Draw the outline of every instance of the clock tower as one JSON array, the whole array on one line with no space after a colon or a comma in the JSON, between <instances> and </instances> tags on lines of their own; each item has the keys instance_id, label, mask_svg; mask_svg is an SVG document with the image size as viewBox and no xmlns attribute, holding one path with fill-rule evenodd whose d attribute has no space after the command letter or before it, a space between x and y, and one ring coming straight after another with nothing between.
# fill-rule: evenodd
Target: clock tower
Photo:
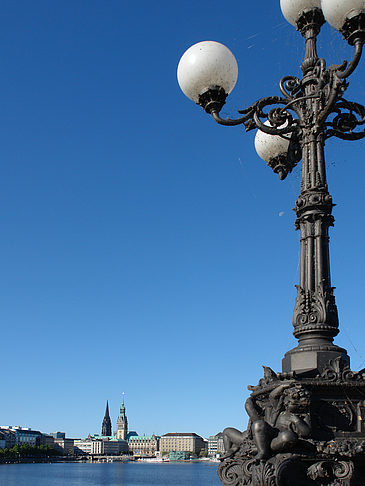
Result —
<instances>
[{"instance_id":1,"label":"clock tower","mask_svg":"<svg viewBox=\"0 0 365 486\"><path fill-rule=\"evenodd\" d=\"M124 400L124 392L123 394L122 403L119 416L117 420L117 425L116 438L118 439L127 440L128 430L128 422L125 409Z\"/></svg>"}]
</instances>

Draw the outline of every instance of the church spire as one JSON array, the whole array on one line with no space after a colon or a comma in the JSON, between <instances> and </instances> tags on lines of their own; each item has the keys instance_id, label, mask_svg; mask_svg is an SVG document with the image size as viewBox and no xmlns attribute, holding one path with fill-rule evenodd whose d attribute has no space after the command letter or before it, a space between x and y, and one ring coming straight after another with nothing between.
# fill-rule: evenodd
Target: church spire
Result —
<instances>
[{"instance_id":1,"label":"church spire","mask_svg":"<svg viewBox=\"0 0 365 486\"><path fill-rule=\"evenodd\" d=\"M102 436L111 436L112 434L112 429L111 420L109 414L108 399L107 401L105 415L102 424Z\"/></svg>"}]
</instances>

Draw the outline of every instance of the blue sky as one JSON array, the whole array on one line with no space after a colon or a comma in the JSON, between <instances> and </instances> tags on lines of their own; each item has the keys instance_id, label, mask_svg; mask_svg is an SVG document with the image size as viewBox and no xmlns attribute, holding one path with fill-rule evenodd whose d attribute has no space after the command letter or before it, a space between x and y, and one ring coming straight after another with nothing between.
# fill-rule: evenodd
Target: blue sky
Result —
<instances>
[{"instance_id":1,"label":"blue sky","mask_svg":"<svg viewBox=\"0 0 365 486\"><path fill-rule=\"evenodd\" d=\"M1 98L0 249L0 300L2 381L1 424L28 426L46 432L64 430L71 438L99 432L107 398L114 428L124 391L130 428L142 434L193 431L207 437L229 425L244 429L247 421L243 406L249 384L257 384L265 364L280 372L283 353L295 346L291 323L299 265L298 233L294 231L294 202L299 192L299 167L282 183L255 153L252 133L245 134L241 127L220 127L181 93L175 79L179 58L190 45L202 40L217 40L227 45L236 56L240 67L238 83L222 113L231 116L260 97L279 94L278 81L286 74L298 75L304 49L302 38L282 17L278 0L257 11L255 3L232 0L227 7L222 1L159 2L102 0L12 2L4 0L0 20ZM341 332L335 342L348 349L354 370L365 366L362 310L365 272L363 214L364 203L364 142L327 141L328 186L335 202L335 229L331 231L332 278L340 316ZM351 56L351 50L336 31L325 26L319 40L319 52L333 64ZM346 98L365 104L364 61L352 78Z\"/></svg>"}]
</instances>

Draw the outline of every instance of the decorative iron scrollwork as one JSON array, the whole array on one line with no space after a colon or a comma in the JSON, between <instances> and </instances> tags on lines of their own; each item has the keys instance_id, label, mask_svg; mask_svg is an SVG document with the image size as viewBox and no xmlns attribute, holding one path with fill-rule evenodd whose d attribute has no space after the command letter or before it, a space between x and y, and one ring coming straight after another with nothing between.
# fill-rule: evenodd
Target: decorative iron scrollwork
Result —
<instances>
[{"instance_id":1,"label":"decorative iron scrollwork","mask_svg":"<svg viewBox=\"0 0 365 486\"><path fill-rule=\"evenodd\" d=\"M221 125L232 126L243 124L247 131L258 128L264 132L273 135L285 136L297 130L299 120L294 118L288 110L292 109L289 105L288 100L284 98L276 96L262 98L247 108L238 111L238 113L245 116L235 119L229 118L225 119L220 117L219 110L213 108L210 112L214 120ZM206 101L212 102L218 95L213 93L213 90L209 90L201 96L201 105L206 108ZM268 112L263 111L265 108L274 105L283 105L283 107L276 106ZM265 125L265 120L269 121L270 125Z\"/></svg>"},{"instance_id":2,"label":"decorative iron scrollwork","mask_svg":"<svg viewBox=\"0 0 365 486\"><path fill-rule=\"evenodd\" d=\"M231 460L227 460L223 463L222 463L218 469L218 476L225 486L238 486L242 484L242 480L244 475L245 460L243 458L241 459Z\"/></svg>"},{"instance_id":3,"label":"decorative iron scrollwork","mask_svg":"<svg viewBox=\"0 0 365 486\"><path fill-rule=\"evenodd\" d=\"M289 100L293 100L296 96L299 93L302 97L303 93L302 90L301 81L300 79L294 76L286 76L280 80L279 86L281 93Z\"/></svg>"},{"instance_id":4,"label":"decorative iron scrollwork","mask_svg":"<svg viewBox=\"0 0 365 486\"><path fill-rule=\"evenodd\" d=\"M332 360L330 360L326 368L321 375L320 378L332 382L340 381L345 382L360 382L365 383L365 368L357 372L352 371L347 363L344 363L343 360L339 357Z\"/></svg>"},{"instance_id":5,"label":"decorative iron scrollwork","mask_svg":"<svg viewBox=\"0 0 365 486\"><path fill-rule=\"evenodd\" d=\"M365 137L365 129L360 132L354 132L355 129L360 126L365 124L365 107L357 103L348 101L344 99L340 99L335 105L331 113L336 115L334 118L326 123L327 128L326 133L326 138L333 136L335 136L344 140L358 140Z\"/></svg>"},{"instance_id":6,"label":"decorative iron scrollwork","mask_svg":"<svg viewBox=\"0 0 365 486\"><path fill-rule=\"evenodd\" d=\"M314 481L319 480L325 480L329 483L334 484L333 481L340 480L350 480L352 477L354 469L354 464L350 461L319 461L308 468L307 474L310 479ZM343 483L336 483L339 484L345 484Z\"/></svg>"}]
</instances>

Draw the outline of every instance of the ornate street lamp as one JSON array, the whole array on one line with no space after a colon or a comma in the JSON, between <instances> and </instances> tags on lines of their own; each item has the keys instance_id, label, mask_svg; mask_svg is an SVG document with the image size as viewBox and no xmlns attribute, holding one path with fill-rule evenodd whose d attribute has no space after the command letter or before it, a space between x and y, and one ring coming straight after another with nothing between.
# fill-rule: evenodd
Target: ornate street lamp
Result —
<instances>
[{"instance_id":1,"label":"ornate street lamp","mask_svg":"<svg viewBox=\"0 0 365 486\"><path fill-rule=\"evenodd\" d=\"M300 232L300 276L293 316L294 335L298 340L298 345L284 355L281 374L265 367L264 376L256 387L248 387L252 392L245 405L250 418L248 429L244 433L229 427L224 432L226 452L219 469L219 476L226 486L308 486L312 485L365 486L365 370L353 373L346 350L335 345L333 341L338 332L338 317L330 274L328 229L333 226L332 199L328 191L323 147L327 138L336 137L345 140L358 140L365 137L365 107L344 98L349 78L359 63L365 41L365 0L280 0L283 16L298 29L306 43L305 57L301 67L304 77L286 76L279 83L281 96L264 97L240 112L238 119L222 118L219 113L237 81L238 69L234 55L222 44L209 41L197 43L184 53L178 67L178 81L184 94L201 106L219 124L229 126L244 124L246 131L258 129L255 140L256 151L282 180L302 160L300 195L295 204L297 219L295 225ZM352 62L327 67L325 60L318 58L316 40L325 19L335 28L354 49Z\"/></svg>"}]
</instances>

